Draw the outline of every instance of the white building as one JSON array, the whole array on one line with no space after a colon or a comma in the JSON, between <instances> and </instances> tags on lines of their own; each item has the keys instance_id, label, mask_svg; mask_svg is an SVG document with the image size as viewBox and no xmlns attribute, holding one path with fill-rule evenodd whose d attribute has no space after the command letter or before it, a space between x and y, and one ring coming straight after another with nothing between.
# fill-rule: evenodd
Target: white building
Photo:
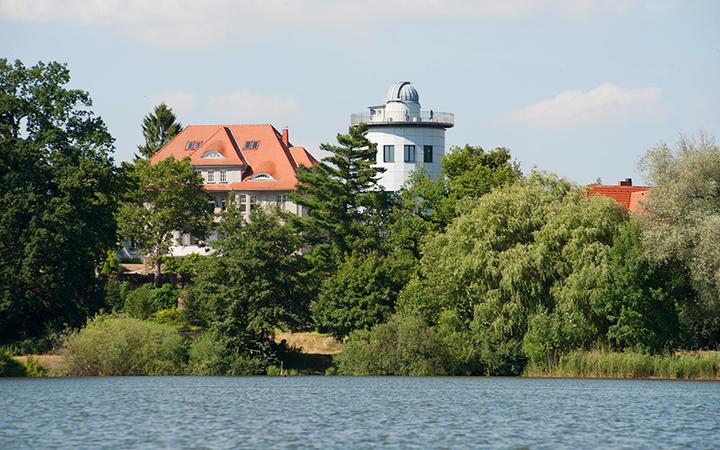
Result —
<instances>
[{"instance_id":1,"label":"white building","mask_svg":"<svg viewBox=\"0 0 720 450\"><path fill-rule=\"evenodd\" d=\"M407 81L394 83L388 91L386 103L382 105L369 107L369 113L360 113L351 115L351 125L356 125L362 122L367 123L369 130L367 136L369 140L377 145L377 165L386 169L379 181L386 191L398 191L407 180L411 172L422 165L433 177L440 169L440 158L445 152L445 131L454 126L454 115L450 113L438 112L431 110L422 111L417 90Z\"/></svg>"},{"instance_id":2,"label":"white building","mask_svg":"<svg viewBox=\"0 0 720 450\"><path fill-rule=\"evenodd\" d=\"M271 124L248 125L190 125L185 128L151 158L152 165L171 156L177 159L189 158L191 163L204 179L204 187L210 196L215 218L220 221L230 193L234 195L241 211L246 214L257 206L276 206L282 210L302 216L306 215L301 206L291 201L289 195L297 186L296 174L299 166L315 166L319 163L305 148L291 145L287 128L279 132ZM208 253L209 247L199 245L199 241L191 235L175 232L171 255L182 256L192 253ZM212 234L208 240L214 240Z\"/></svg>"}]
</instances>

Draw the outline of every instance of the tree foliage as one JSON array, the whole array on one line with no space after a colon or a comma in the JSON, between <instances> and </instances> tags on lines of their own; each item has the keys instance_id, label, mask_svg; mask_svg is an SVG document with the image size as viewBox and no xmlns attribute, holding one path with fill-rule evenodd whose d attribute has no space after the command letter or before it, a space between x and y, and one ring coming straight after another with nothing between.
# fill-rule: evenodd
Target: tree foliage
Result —
<instances>
[{"instance_id":1,"label":"tree foliage","mask_svg":"<svg viewBox=\"0 0 720 450\"><path fill-rule=\"evenodd\" d=\"M367 126L363 124L350 128L348 134L338 134L337 139L339 145L323 144L319 148L331 154L314 167L300 167L297 174L298 182L297 192L293 195L293 199L306 210L308 217L300 220L299 225L310 243L321 248L317 252L333 255L337 258L355 251L367 251L378 247L382 234L383 219L387 209L388 195L378 187L378 177L385 169L374 167L376 155L376 145L366 139Z\"/></svg>"},{"instance_id":2,"label":"tree foliage","mask_svg":"<svg viewBox=\"0 0 720 450\"><path fill-rule=\"evenodd\" d=\"M641 218L644 230L643 234L649 257L662 263L679 264L687 269L693 287L697 292L700 301L688 313L701 320L695 323L696 332L705 346L720 342L720 148L709 138L701 136L695 141L683 138L675 151L665 145L649 150L642 162L647 178L655 186L648 194L644 203L645 211Z\"/></svg>"},{"instance_id":3,"label":"tree foliage","mask_svg":"<svg viewBox=\"0 0 720 450\"><path fill-rule=\"evenodd\" d=\"M136 162L134 174L137 180L137 187L131 196L131 200L123 203L118 214L118 224L122 235L126 238L132 238L137 246L153 257L155 264L156 285L159 286L162 261L161 257L169 251L172 244L173 232L189 233L200 238L206 235L212 223L212 217L209 211L209 198L204 189L202 177L194 170L187 158L179 161L171 157L154 164L141 160Z\"/></svg>"},{"instance_id":4,"label":"tree foliage","mask_svg":"<svg viewBox=\"0 0 720 450\"><path fill-rule=\"evenodd\" d=\"M289 223L286 215L257 208L253 209L249 222L239 210L234 201L230 201L224 218L220 225L217 245L218 255L206 258L196 280L188 306L195 312L195 321L210 327L230 340L228 345L241 354L251 357L272 354L272 337L276 328L301 326L306 324L309 299L305 279L308 268L307 262L300 253L302 242Z\"/></svg>"},{"instance_id":5,"label":"tree foliage","mask_svg":"<svg viewBox=\"0 0 720 450\"><path fill-rule=\"evenodd\" d=\"M114 215L120 183L112 158L113 141L102 120L88 109L93 104L87 92L65 88L71 78L67 67L58 63L40 63L30 67L0 59L0 197L0 342L7 342L18 338L39 336L47 331L79 325L101 305L94 269L116 240Z\"/></svg>"},{"instance_id":6,"label":"tree foliage","mask_svg":"<svg viewBox=\"0 0 720 450\"><path fill-rule=\"evenodd\" d=\"M164 103L161 103L154 108L153 112L144 117L142 128L145 144L137 147L142 157L149 159L167 143L182 131L182 125L178 122L176 117L170 108Z\"/></svg>"}]
</instances>

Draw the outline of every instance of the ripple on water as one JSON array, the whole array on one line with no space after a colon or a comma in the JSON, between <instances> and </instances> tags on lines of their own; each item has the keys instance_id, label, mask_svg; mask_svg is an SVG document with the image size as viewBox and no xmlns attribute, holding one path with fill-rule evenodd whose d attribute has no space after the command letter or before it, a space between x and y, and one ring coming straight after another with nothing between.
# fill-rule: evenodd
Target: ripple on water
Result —
<instances>
[{"instance_id":1,"label":"ripple on water","mask_svg":"<svg viewBox=\"0 0 720 450\"><path fill-rule=\"evenodd\" d=\"M313 377L280 378L258 377L235 378L229 377L110 377L106 378L0 379L0 448L287 448L469 448L541 449L574 448L717 448L720 443L720 382L487 378L369 378Z\"/></svg>"}]
</instances>

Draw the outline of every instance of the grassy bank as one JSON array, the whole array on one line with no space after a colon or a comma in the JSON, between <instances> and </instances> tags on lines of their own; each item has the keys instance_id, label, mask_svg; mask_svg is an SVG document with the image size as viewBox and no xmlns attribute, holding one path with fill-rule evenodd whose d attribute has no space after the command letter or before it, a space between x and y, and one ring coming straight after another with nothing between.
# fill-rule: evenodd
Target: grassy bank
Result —
<instances>
[{"instance_id":1,"label":"grassy bank","mask_svg":"<svg viewBox=\"0 0 720 450\"><path fill-rule=\"evenodd\" d=\"M679 352L673 355L651 355L631 352L581 351L576 351L561 357L559 363L545 367L530 367L525 371L525 376L552 377L598 378L646 378L669 379L720 380L720 352L716 351L694 352Z\"/></svg>"}]
</instances>

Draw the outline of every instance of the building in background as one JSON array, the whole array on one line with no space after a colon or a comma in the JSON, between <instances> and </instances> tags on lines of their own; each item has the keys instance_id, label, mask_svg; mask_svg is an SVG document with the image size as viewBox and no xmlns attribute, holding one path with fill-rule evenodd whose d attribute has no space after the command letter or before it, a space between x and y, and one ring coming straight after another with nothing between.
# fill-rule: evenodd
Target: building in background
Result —
<instances>
[{"instance_id":1,"label":"building in background","mask_svg":"<svg viewBox=\"0 0 720 450\"><path fill-rule=\"evenodd\" d=\"M631 177L624 180L615 185L591 185L587 187L587 196L593 196L598 195L612 198L627 208L632 213L639 213L643 212L643 207L642 203L647 193L651 188L647 186L633 186Z\"/></svg>"},{"instance_id":2,"label":"building in background","mask_svg":"<svg viewBox=\"0 0 720 450\"><path fill-rule=\"evenodd\" d=\"M440 171L440 159L445 152L445 131L454 126L454 115L450 113L438 112L431 110L422 111L417 90L407 80L393 84L388 91L385 105L371 106L368 113L360 113L351 115L351 125L366 123L369 129L367 138L377 145L377 166L387 169L378 182L388 191L398 191L407 180L411 172L422 165L433 177Z\"/></svg>"},{"instance_id":3,"label":"building in background","mask_svg":"<svg viewBox=\"0 0 720 450\"><path fill-rule=\"evenodd\" d=\"M272 205L301 216L305 213L300 206L290 200L288 194L296 189L297 181L296 174L299 166L312 166L319 163L304 147L294 146L290 143L288 129L279 132L270 124L257 125L189 125L151 158L151 163L156 163L171 156L179 160L189 156L191 163L204 179L204 186L210 195L215 215L218 220L225 208L230 192L234 194L241 210L246 214L259 205ZM205 252L207 248L201 246L197 240L187 234L175 233L176 244L170 252L176 257L191 253Z\"/></svg>"}]
</instances>

